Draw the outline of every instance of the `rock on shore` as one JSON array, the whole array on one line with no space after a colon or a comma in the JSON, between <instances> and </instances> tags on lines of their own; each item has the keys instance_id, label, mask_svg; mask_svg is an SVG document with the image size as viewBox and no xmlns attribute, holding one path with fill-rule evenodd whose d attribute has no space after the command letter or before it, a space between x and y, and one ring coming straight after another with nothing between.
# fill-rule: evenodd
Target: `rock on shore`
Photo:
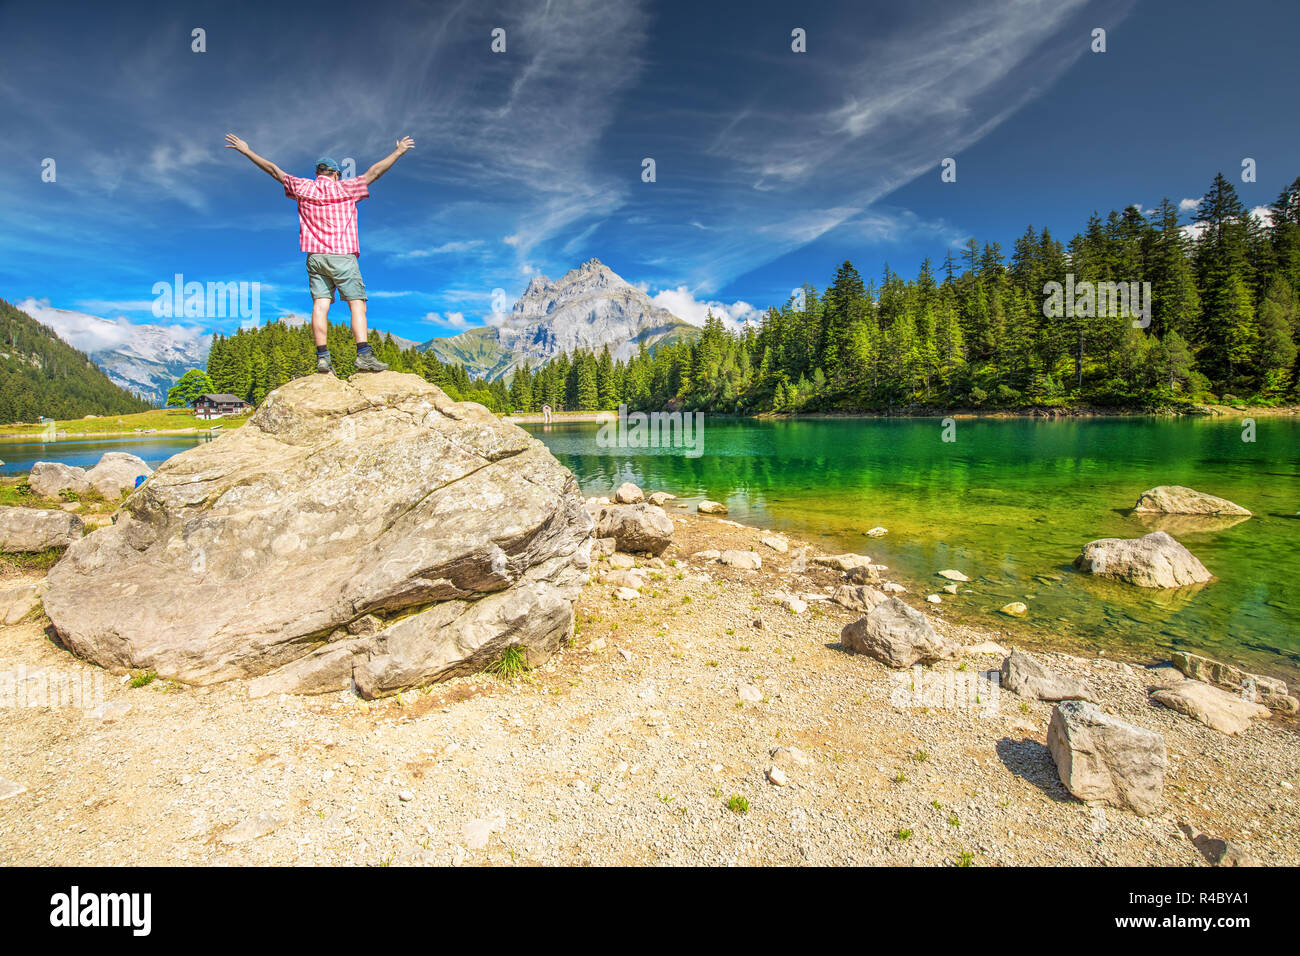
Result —
<instances>
[{"instance_id":1,"label":"rock on shore","mask_svg":"<svg viewBox=\"0 0 1300 956\"><path fill-rule=\"evenodd\" d=\"M592 526L573 476L535 439L473 403L457 403L417 376L389 372L342 381L331 376L302 377L270 393L244 428L171 458L127 501L114 524L74 543L50 573L45 609L67 648L105 667L155 669L160 676L201 684L261 675L251 692L319 692L354 685L367 698L489 665L515 646L534 664L543 661L571 631L573 602L587 578Z\"/></svg>"},{"instance_id":2,"label":"rock on shore","mask_svg":"<svg viewBox=\"0 0 1300 956\"><path fill-rule=\"evenodd\" d=\"M844 626L840 635L841 644L847 649L869 655L891 667L906 668L916 664L956 658L959 652L958 646L949 639L938 634L927 617L895 597L890 597L877 604L863 617Z\"/></svg>"},{"instance_id":3,"label":"rock on shore","mask_svg":"<svg viewBox=\"0 0 1300 956\"><path fill-rule=\"evenodd\" d=\"M16 552L31 553L53 548L67 547L84 535L84 523L80 517L62 510L6 506L0 506L0 552Z\"/></svg>"},{"instance_id":4,"label":"rock on shore","mask_svg":"<svg viewBox=\"0 0 1300 956\"><path fill-rule=\"evenodd\" d=\"M1075 567L1087 573L1109 577L1142 587L1155 588L1173 588L1209 582L1214 577L1191 552L1165 532L1156 531L1136 539L1109 538L1088 542L1074 562Z\"/></svg>"},{"instance_id":5,"label":"rock on shore","mask_svg":"<svg viewBox=\"0 0 1300 956\"><path fill-rule=\"evenodd\" d=\"M1054 708L1048 730L1047 745L1056 763L1060 779L1069 791L1081 800L1128 808L1141 815L1156 813L1163 801L1163 782L1168 759L1162 735L1126 722L1106 713L1095 704L1082 701L1064 701Z\"/></svg>"}]
</instances>

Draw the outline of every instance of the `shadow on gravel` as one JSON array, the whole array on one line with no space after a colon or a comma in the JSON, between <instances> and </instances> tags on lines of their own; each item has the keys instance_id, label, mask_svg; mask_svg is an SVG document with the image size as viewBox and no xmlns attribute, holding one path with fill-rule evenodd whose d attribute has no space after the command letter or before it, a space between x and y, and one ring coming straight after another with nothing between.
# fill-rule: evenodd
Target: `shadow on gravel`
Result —
<instances>
[{"instance_id":1,"label":"shadow on gravel","mask_svg":"<svg viewBox=\"0 0 1300 956\"><path fill-rule=\"evenodd\" d=\"M1060 782L1055 763L1048 748L1042 742L1029 738L1015 740L1005 736L995 744L997 755L1007 769L1017 776L1033 784L1052 800L1059 802L1069 802L1074 799Z\"/></svg>"}]
</instances>

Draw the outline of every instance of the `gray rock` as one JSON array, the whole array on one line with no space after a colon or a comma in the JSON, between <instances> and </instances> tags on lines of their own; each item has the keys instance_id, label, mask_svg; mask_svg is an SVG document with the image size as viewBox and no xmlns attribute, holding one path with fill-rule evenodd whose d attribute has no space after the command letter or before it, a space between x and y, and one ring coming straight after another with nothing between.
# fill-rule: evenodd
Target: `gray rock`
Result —
<instances>
[{"instance_id":1,"label":"gray rock","mask_svg":"<svg viewBox=\"0 0 1300 956\"><path fill-rule=\"evenodd\" d=\"M46 498L57 498L62 490L70 490L80 495L91 492L92 486L86 475L85 469L56 462L35 462L32 467L27 480L33 491Z\"/></svg>"},{"instance_id":2,"label":"gray rock","mask_svg":"<svg viewBox=\"0 0 1300 956\"><path fill-rule=\"evenodd\" d=\"M49 575L46 611L67 648L105 667L153 668L160 676L200 684L280 673L279 690L338 689L349 674L358 691L369 698L484 667L517 646L536 667L570 634L573 603L587 578L592 528L574 479L537 440L473 403L456 403L418 376L387 372L343 381L327 375L299 378L271 393L245 427L169 459L124 505L115 523L75 542ZM381 620L382 630L352 635L347 626L369 614Z\"/></svg>"},{"instance_id":3,"label":"gray rock","mask_svg":"<svg viewBox=\"0 0 1300 956\"><path fill-rule=\"evenodd\" d=\"M848 585L840 585L833 590L831 596L832 601L851 610L868 612L882 602L888 599L888 595L878 589L865 585L856 586Z\"/></svg>"},{"instance_id":4,"label":"gray rock","mask_svg":"<svg viewBox=\"0 0 1300 956\"><path fill-rule=\"evenodd\" d=\"M593 558L604 555L609 556L614 554L617 548L617 540L611 537L607 538L596 537L593 542L592 553Z\"/></svg>"},{"instance_id":5,"label":"gray rock","mask_svg":"<svg viewBox=\"0 0 1300 956\"><path fill-rule=\"evenodd\" d=\"M1156 813L1163 801L1163 785L1167 759L1163 737L1158 733L1130 724L1104 712L1095 704L1083 701L1063 701L1054 708L1047 736L1047 745L1055 761L1061 781L1073 795L1084 801L1129 808L1141 815Z\"/></svg>"},{"instance_id":6,"label":"gray rock","mask_svg":"<svg viewBox=\"0 0 1300 956\"><path fill-rule=\"evenodd\" d=\"M134 455L116 452L108 452L103 455L98 463L85 474L86 479L104 498L113 501L121 497L123 493L135 490L137 478L142 476L147 479L153 472L142 459Z\"/></svg>"},{"instance_id":7,"label":"gray rock","mask_svg":"<svg viewBox=\"0 0 1300 956\"><path fill-rule=\"evenodd\" d=\"M645 500L644 495L640 487L633 483L629 482L624 482L618 486L614 494L614 502L621 504L632 504L639 503Z\"/></svg>"},{"instance_id":8,"label":"gray rock","mask_svg":"<svg viewBox=\"0 0 1300 956\"><path fill-rule=\"evenodd\" d=\"M657 507L662 507L669 501L675 500L676 496L662 491L658 491L649 495L647 500L651 504Z\"/></svg>"},{"instance_id":9,"label":"gray rock","mask_svg":"<svg viewBox=\"0 0 1300 956\"><path fill-rule=\"evenodd\" d=\"M37 582L8 587L0 591L0 623L7 625L17 624L37 607L48 586L45 579Z\"/></svg>"},{"instance_id":10,"label":"gray rock","mask_svg":"<svg viewBox=\"0 0 1300 956\"><path fill-rule=\"evenodd\" d=\"M1221 515L1250 517L1252 512L1226 499L1197 491L1186 486L1159 486L1143 492L1139 497L1134 507L1134 512L1188 515Z\"/></svg>"},{"instance_id":11,"label":"gray rock","mask_svg":"<svg viewBox=\"0 0 1300 956\"><path fill-rule=\"evenodd\" d=\"M697 511L702 514L713 515L724 515L728 514L728 508L723 504L708 500L704 500L697 504Z\"/></svg>"},{"instance_id":12,"label":"gray rock","mask_svg":"<svg viewBox=\"0 0 1300 956\"><path fill-rule=\"evenodd\" d=\"M1136 539L1100 539L1088 543L1074 562L1076 568L1088 573L1109 577L1139 586L1153 588L1173 588L1209 582L1214 577L1190 551L1165 532L1156 531Z\"/></svg>"},{"instance_id":13,"label":"gray rock","mask_svg":"<svg viewBox=\"0 0 1300 956\"><path fill-rule=\"evenodd\" d=\"M845 626L841 632L841 644L849 650L867 654L894 668L906 668L918 663L930 663L939 660L956 658L960 650L956 644L937 633L925 615L907 605L897 598L887 598L878 604L863 617Z\"/></svg>"},{"instance_id":14,"label":"gray rock","mask_svg":"<svg viewBox=\"0 0 1300 956\"><path fill-rule=\"evenodd\" d=\"M1198 680L1185 680L1156 690L1151 694L1154 700L1225 734L1236 735L1249 728L1252 719L1270 716L1270 711L1267 707Z\"/></svg>"},{"instance_id":15,"label":"gray rock","mask_svg":"<svg viewBox=\"0 0 1300 956\"><path fill-rule=\"evenodd\" d=\"M1076 700L1096 701L1096 697L1083 682L1077 679L1060 675L1048 669L1039 661L1027 653L1018 649L1012 651L1004 660L1001 667L1002 686L1021 696L1047 701Z\"/></svg>"},{"instance_id":16,"label":"gray rock","mask_svg":"<svg viewBox=\"0 0 1300 956\"><path fill-rule=\"evenodd\" d=\"M674 527L672 521L662 509L645 503L603 506L598 513L596 525L596 536L614 538L618 550L628 552L648 552L656 555L662 553L671 543Z\"/></svg>"},{"instance_id":17,"label":"gray rock","mask_svg":"<svg viewBox=\"0 0 1300 956\"><path fill-rule=\"evenodd\" d=\"M84 523L80 517L60 509L53 509L0 506L0 552L38 552L53 548L67 547L84 536Z\"/></svg>"},{"instance_id":18,"label":"gray rock","mask_svg":"<svg viewBox=\"0 0 1300 956\"><path fill-rule=\"evenodd\" d=\"M1250 673L1233 666L1191 653L1178 651L1171 655L1173 666L1189 678L1206 682L1237 693L1247 700L1254 700L1273 710L1285 713L1297 713L1297 699L1289 694L1287 684L1278 679Z\"/></svg>"},{"instance_id":19,"label":"gray rock","mask_svg":"<svg viewBox=\"0 0 1300 956\"><path fill-rule=\"evenodd\" d=\"M762 566L762 557L755 552L729 549L721 551L718 559L721 564L746 570L759 570Z\"/></svg>"},{"instance_id":20,"label":"gray rock","mask_svg":"<svg viewBox=\"0 0 1300 956\"><path fill-rule=\"evenodd\" d=\"M865 585L881 583L882 577L875 565L864 564L850 568L846 573L848 583L855 585Z\"/></svg>"},{"instance_id":21,"label":"gray rock","mask_svg":"<svg viewBox=\"0 0 1300 956\"><path fill-rule=\"evenodd\" d=\"M837 555L827 555L817 556L813 558L814 563L823 566L842 572L850 572L857 568L870 566L872 562L869 556L848 553Z\"/></svg>"}]
</instances>

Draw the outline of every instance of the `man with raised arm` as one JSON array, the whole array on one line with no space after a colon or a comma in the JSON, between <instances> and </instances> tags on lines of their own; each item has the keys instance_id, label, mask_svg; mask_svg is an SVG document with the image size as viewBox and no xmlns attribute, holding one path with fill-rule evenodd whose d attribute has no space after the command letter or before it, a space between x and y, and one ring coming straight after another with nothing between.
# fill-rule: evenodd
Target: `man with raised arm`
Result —
<instances>
[{"instance_id":1,"label":"man with raised arm","mask_svg":"<svg viewBox=\"0 0 1300 956\"><path fill-rule=\"evenodd\" d=\"M300 225L300 249L308 254L306 264L312 301L312 321L319 373L334 372L327 345L327 316L336 288L341 298L348 303L357 351L355 367L360 373L385 371L388 367L375 357L367 340L366 293L358 265L359 247L356 203L370 195L368 186L385 173L399 157L415 147L410 136L397 141L395 150L358 177L343 180L338 162L326 156L317 161L314 180L293 177L251 150L246 142L233 133L226 136L226 147L235 149L283 185L286 196L297 201Z\"/></svg>"}]
</instances>

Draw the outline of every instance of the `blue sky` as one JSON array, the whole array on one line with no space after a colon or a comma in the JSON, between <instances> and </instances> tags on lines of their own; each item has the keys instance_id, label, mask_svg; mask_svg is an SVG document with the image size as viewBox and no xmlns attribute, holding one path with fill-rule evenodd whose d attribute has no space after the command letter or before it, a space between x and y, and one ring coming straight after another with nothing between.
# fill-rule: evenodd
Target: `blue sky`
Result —
<instances>
[{"instance_id":1,"label":"blue sky","mask_svg":"<svg viewBox=\"0 0 1300 956\"><path fill-rule=\"evenodd\" d=\"M906 276L972 235L1009 244L1030 222L1069 238L1091 211L1199 197L1220 169L1233 178L1247 206L1267 205L1300 171L1295 47L1300 5L1283 2L1132 3L1127 0L1044 0L889 3L639 2L190 4L170 3L0 4L0 195L0 297L132 322L152 322L153 285L181 272L187 280L260 282L262 319L310 310L294 208L276 183L222 143L229 130L292 173L308 176L319 154L353 158L360 172L408 133L417 143L360 205L362 259L373 325L418 340L489 322L494 288L513 302L534 273L558 275L595 255L684 318L698 322L708 304L736 319L784 299L804 280L822 288L845 257L874 278L886 262ZM1258 162L1258 182L1239 181L1243 156ZM944 157L957 159L957 182L940 182ZM1107 30L1105 54L1088 49L1096 26ZM506 53L491 52L491 30L506 30ZM191 52L193 28L206 30L206 53ZM807 53L790 50L794 28L806 30ZM237 319L182 323L230 330ZM656 182L641 181L646 157L656 161ZM45 158L56 161L56 181L40 178Z\"/></svg>"}]
</instances>

